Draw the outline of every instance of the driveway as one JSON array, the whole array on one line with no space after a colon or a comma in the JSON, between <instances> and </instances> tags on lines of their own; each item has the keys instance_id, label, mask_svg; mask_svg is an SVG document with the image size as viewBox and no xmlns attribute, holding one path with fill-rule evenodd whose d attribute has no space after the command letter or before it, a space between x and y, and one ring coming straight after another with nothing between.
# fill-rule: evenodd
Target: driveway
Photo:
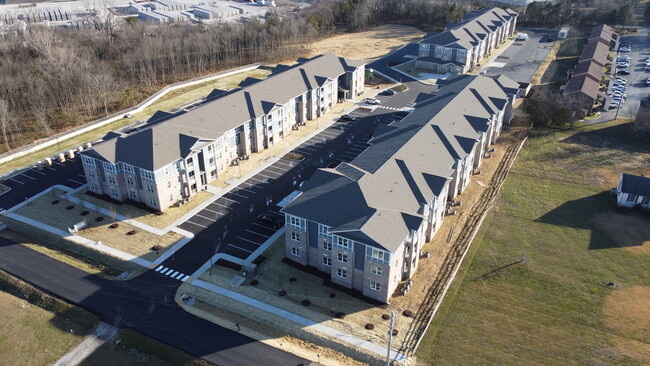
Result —
<instances>
[{"instance_id":1,"label":"driveway","mask_svg":"<svg viewBox=\"0 0 650 366\"><path fill-rule=\"evenodd\" d=\"M518 82L529 82L536 70L555 44L556 41L549 41L548 35L556 37L557 32L552 30L524 29L518 29L519 33L528 33L529 39L525 41L515 41L497 57L484 67L485 74L490 76L503 74Z\"/></svg>"}]
</instances>

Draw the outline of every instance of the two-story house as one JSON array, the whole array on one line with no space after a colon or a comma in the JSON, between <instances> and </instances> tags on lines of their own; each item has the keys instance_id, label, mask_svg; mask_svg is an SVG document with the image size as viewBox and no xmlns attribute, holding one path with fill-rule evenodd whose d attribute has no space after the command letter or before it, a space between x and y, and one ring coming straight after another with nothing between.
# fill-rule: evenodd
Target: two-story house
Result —
<instances>
[{"instance_id":1,"label":"two-story house","mask_svg":"<svg viewBox=\"0 0 650 366\"><path fill-rule=\"evenodd\" d=\"M363 93L365 63L341 58L329 52L311 59L304 59L291 66L279 65L265 80L245 80L240 87L230 91L215 90L199 107L176 113L156 113L145 126L123 133L112 133L102 142L81 154L89 191L120 201L131 200L160 211L201 191L241 157L264 150L282 140L297 126L330 111L339 100Z\"/></svg>"},{"instance_id":2,"label":"two-story house","mask_svg":"<svg viewBox=\"0 0 650 366\"><path fill-rule=\"evenodd\" d=\"M283 209L286 221L285 245L286 257L302 265L314 267L330 275L332 282L361 292L367 297L387 303L401 281L411 278L418 266L423 245L431 240L443 222L447 201L462 193L470 181L471 174L481 163L488 146L497 140L503 123L508 121L519 85L505 76L492 77L464 75L452 77L435 92L418 102L413 112L403 119L387 125L380 125L374 133L369 147L350 163L343 163L335 168L320 169L302 186L300 194Z\"/></svg>"},{"instance_id":3,"label":"two-story house","mask_svg":"<svg viewBox=\"0 0 650 366\"><path fill-rule=\"evenodd\" d=\"M518 14L510 9L493 8L484 9L467 14L460 23L451 24L442 32L426 38L420 41L418 57L415 62L416 67L422 68L441 73L463 74L478 65L483 58L514 34Z\"/></svg>"}]
</instances>

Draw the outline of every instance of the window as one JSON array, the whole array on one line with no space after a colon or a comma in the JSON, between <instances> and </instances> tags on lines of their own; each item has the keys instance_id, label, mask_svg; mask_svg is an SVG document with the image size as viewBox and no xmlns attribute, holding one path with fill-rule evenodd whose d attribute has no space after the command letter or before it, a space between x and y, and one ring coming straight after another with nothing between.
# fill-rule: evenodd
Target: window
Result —
<instances>
[{"instance_id":1,"label":"window","mask_svg":"<svg viewBox=\"0 0 650 366\"><path fill-rule=\"evenodd\" d=\"M133 175L135 174L134 167L132 165L126 164L123 163L124 171L129 174Z\"/></svg>"},{"instance_id":2,"label":"window","mask_svg":"<svg viewBox=\"0 0 650 366\"><path fill-rule=\"evenodd\" d=\"M92 183L91 186L93 191L98 191L98 186L94 183Z\"/></svg>"},{"instance_id":3,"label":"window","mask_svg":"<svg viewBox=\"0 0 650 366\"><path fill-rule=\"evenodd\" d=\"M170 194L170 202L173 202L174 199L173 194Z\"/></svg>"},{"instance_id":4,"label":"window","mask_svg":"<svg viewBox=\"0 0 650 366\"><path fill-rule=\"evenodd\" d=\"M88 172L88 176L92 178L96 177L95 176L94 171L90 170Z\"/></svg>"},{"instance_id":5,"label":"window","mask_svg":"<svg viewBox=\"0 0 650 366\"><path fill-rule=\"evenodd\" d=\"M636 202L636 201L638 197L638 195L634 194L628 194L627 201L630 202Z\"/></svg>"},{"instance_id":6,"label":"window","mask_svg":"<svg viewBox=\"0 0 650 366\"><path fill-rule=\"evenodd\" d=\"M342 268L338 268L337 271L337 276L343 278L347 278L347 269Z\"/></svg>"},{"instance_id":7,"label":"window","mask_svg":"<svg viewBox=\"0 0 650 366\"><path fill-rule=\"evenodd\" d=\"M296 232L291 232L291 239L294 241L300 241L300 234Z\"/></svg>"},{"instance_id":8,"label":"window","mask_svg":"<svg viewBox=\"0 0 650 366\"><path fill-rule=\"evenodd\" d=\"M345 263L349 262L348 261L348 258L346 254L340 253L338 253L338 261Z\"/></svg>"},{"instance_id":9,"label":"window","mask_svg":"<svg viewBox=\"0 0 650 366\"><path fill-rule=\"evenodd\" d=\"M96 167L96 163L95 159L87 157L87 156L82 155L82 157L83 165L87 165L89 166Z\"/></svg>"},{"instance_id":10,"label":"window","mask_svg":"<svg viewBox=\"0 0 650 366\"><path fill-rule=\"evenodd\" d=\"M189 174L188 173L190 179L193 179L195 177L195 173L194 171L190 171Z\"/></svg>"},{"instance_id":11,"label":"window","mask_svg":"<svg viewBox=\"0 0 650 366\"><path fill-rule=\"evenodd\" d=\"M373 290L377 291L381 291L381 287L380 283L374 281L370 281L370 288Z\"/></svg>"},{"instance_id":12,"label":"window","mask_svg":"<svg viewBox=\"0 0 650 366\"><path fill-rule=\"evenodd\" d=\"M211 166L215 166L215 161L214 157L210 157L209 160L209 165Z\"/></svg>"},{"instance_id":13,"label":"window","mask_svg":"<svg viewBox=\"0 0 650 366\"><path fill-rule=\"evenodd\" d=\"M300 248L294 247L292 247L291 250L292 255L299 257L300 257L301 253L300 255Z\"/></svg>"},{"instance_id":14,"label":"window","mask_svg":"<svg viewBox=\"0 0 650 366\"><path fill-rule=\"evenodd\" d=\"M333 239L332 238L333 235L329 233L330 227L325 225L319 224L318 227L319 236L323 238Z\"/></svg>"},{"instance_id":15,"label":"window","mask_svg":"<svg viewBox=\"0 0 650 366\"><path fill-rule=\"evenodd\" d=\"M295 216L287 215L286 216L286 222L288 226L302 231L306 231L306 220Z\"/></svg>"},{"instance_id":16,"label":"window","mask_svg":"<svg viewBox=\"0 0 650 366\"><path fill-rule=\"evenodd\" d=\"M322 263L327 266L331 266L332 264L332 259L327 256L323 256L323 258Z\"/></svg>"},{"instance_id":17,"label":"window","mask_svg":"<svg viewBox=\"0 0 650 366\"><path fill-rule=\"evenodd\" d=\"M389 264L389 253L380 249L374 248L367 246L366 247L366 259L370 260L371 261L380 263L385 264ZM408 240L412 240L410 235Z\"/></svg>"},{"instance_id":18,"label":"window","mask_svg":"<svg viewBox=\"0 0 650 366\"><path fill-rule=\"evenodd\" d=\"M131 189L130 189L128 194L130 199L136 199L136 194L135 190Z\"/></svg>"},{"instance_id":19,"label":"window","mask_svg":"<svg viewBox=\"0 0 650 366\"><path fill-rule=\"evenodd\" d=\"M154 191L153 186L151 185L146 185L147 191L153 193Z\"/></svg>"},{"instance_id":20,"label":"window","mask_svg":"<svg viewBox=\"0 0 650 366\"><path fill-rule=\"evenodd\" d=\"M108 176L108 179L109 183L114 184L116 183L115 178L112 176Z\"/></svg>"},{"instance_id":21,"label":"window","mask_svg":"<svg viewBox=\"0 0 650 366\"><path fill-rule=\"evenodd\" d=\"M323 249L326 251L332 251L332 244L328 242L324 241L323 244Z\"/></svg>"},{"instance_id":22,"label":"window","mask_svg":"<svg viewBox=\"0 0 650 366\"><path fill-rule=\"evenodd\" d=\"M650 204L650 196L646 196L645 198L644 196L642 203L645 204Z\"/></svg>"},{"instance_id":23,"label":"window","mask_svg":"<svg viewBox=\"0 0 650 366\"><path fill-rule=\"evenodd\" d=\"M167 188L171 188L171 181L168 181L167 184Z\"/></svg>"},{"instance_id":24,"label":"window","mask_svg":"<svg viewBox=\"0 0 650 366\"><path fill-rule=\"evenodd\" d=\"M381 276L383 271L382 267L376 266L377 265L372 265L371 268L371 273L375 275Z\"/></svg>"},{"instance_id":25,"label":"window","mask_svg":"<svg viewBox=\"0 0 650 366\"><path fill-rule=\"evenodd\" d=\"M111 195L116 198L118 198L119 197L118 192L116 188L111 188Z\"/></svg>"},{"instance_id":26,"label":"window","mask_svg":"<svg viewBox=\"0 0 650 366\"><path fill-rule=\"evenodd\" d=\"M338 247L345 250L350 250L352 246L351 240L338 236L336 238L336 247Z\"/></svg>"},{"instance_id":27,"label":"window","mask_svg":"<svg viewBox=\"0 0 650 366\"><path fill-rule=\"evenodd\" d=\"M116 174L117 173L117 169L115 165L108 163L104 162L104 170L108 173Z\"/></svg>"},{"instance_id":28,"label":"window","mask_svg":"<svg viewBox=\"0 0 650 366\"><path fill-rule=\"evenodd\" d=\"M127 184L132 185L134 185L134 181L132 177L128 176L127 177Z\"/></svg>"},{"instance_id":29,"label":"window","mask_svg":"<svg viewBox=\"0 0 650 366\"><path fill-rule=\"evenodd\" d=\"M150 198L149 201L150 205L152 206L156 206L156 200L154 198Z\"/></svg>"},{"instance_id":30,"label":"window","mask_svg":"<svg viewBox=\"0 0 650 366\"><path fill-rule=\"evenodd\" d=\"M154 181L154 176L153 172L144 170L141 170L141 176L143 180L148 181Z\"/></svg>"}]
</instances>

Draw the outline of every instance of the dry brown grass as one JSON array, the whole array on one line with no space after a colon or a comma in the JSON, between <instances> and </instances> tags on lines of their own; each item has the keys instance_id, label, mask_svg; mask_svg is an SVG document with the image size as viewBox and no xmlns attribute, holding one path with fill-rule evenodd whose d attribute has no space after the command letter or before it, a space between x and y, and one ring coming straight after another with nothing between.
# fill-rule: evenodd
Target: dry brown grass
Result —
<instances>
[{"instance_id":1,"label":"dry brown grass","mask_svg":"<svg viewBox=\"0 0 650 366\"><path fill-rule=\"evenodd\" d=\"M75 197L98 206L109 210L113 209L116 213L129 218L134 219L142 223L158 229L163 229L170 225L193 209L213 196L210 192L203 191L191 197L188 203L178 207L171 207L165 210L161 216L128 203L126 203L120 205L111 203L102 199L85 194L89 190L85 189L74 194Z\"/></svg>"},{"instance_id":2,"label":"dry brown grass","mask_svg":"<svg viewBox=\"0 0 650 366\"><path fill-rule=\"evenodd\" d=\"M390 24L376 27L364 32L342 34L324 39L311 44L310 51L306 57L312 57L325 52L329 51L343 57L362 60L368 60L380 57L396 50L406 44L420 40L426 33L412 27L402 25Z\"/></svg>"},{"instance_id":3,"label":"dry brown grass","mask_svg":"<svg viewBox=\"0 0 650 366\"><path fill-rule=\"evenodd\" d=\"M646 286L633 286L633 287L616 290L609 295L606 299L603 310L605 324L620 336L616 341L619 350L622 354L635 359L643 364L650 364L650 305L650 287Z\"/></svg>"},{"instance_id":4,"label":"dry brown grass","mask_svg":"<svg viewBox=\"0 0 650 366\"><path fill-rule=\"evenodd\" d=\"M179 234L172 232L159 236L119 221L117 228L110 228L113 222L111 218L70 202L59 197L64 192L55 188L53 191L34 200L15 211L15 213L38 221L48 225L65 231L82 220L86 220L88 226L78 232L78 235L94 241L99 241L108 246L147 260L154 260L167 249L183 237ZM161 250L157 253L150 249L157 244L162 246ZM94 220L98 217L105 217L101 223ZM85 211L89 213L85 217L80 214ZM135 231L135 235L127 235L130 231ZM59 200L59 204L51 204L55 200ZM65 209L70 206L74 207L69 210Z\"/></svg>"}]
</instances>

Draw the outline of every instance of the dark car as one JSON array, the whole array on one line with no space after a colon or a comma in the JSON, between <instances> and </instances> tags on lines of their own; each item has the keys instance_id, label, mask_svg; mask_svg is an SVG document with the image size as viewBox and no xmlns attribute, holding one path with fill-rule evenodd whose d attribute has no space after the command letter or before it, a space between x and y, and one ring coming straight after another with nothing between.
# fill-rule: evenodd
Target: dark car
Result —
<instances>
[{"instance_id":1,"label":"dark car","mask_svg":"<svg viewBox=\"0 0 650 366\"><path fill-rule=\"evenodd\" d=\"M400 118L400 119L405 117L409 115L411 113L407 111L399 111L395 113L392 116L396 118Z\"/></svg>"},{"instance_id":2,"label":"dark car","mask_svg":"<svg viewBox=\"0 0 650 366\"><path fill-rule=\"evenodd\" d=\"M622 75L629 75L631 74L630 71L624 70L619 70L617 73L617 74Z\"/></svg>"},{"instance_id":3,"label":"dark car","mask_svg":"<svg viewBox=\"0 0 650 366\"><path fill-rule=\"evenodd\" d=\"M284 225L284 219L281 217L277 215L270 213L266 213L268 214L262 214L258 216L257 222L262 225L268 227L270 227L274 229L278 229L282 226Z\"/></svg>"},{"instance_id":4,"label":"dark car","mask_svg":"<svg viewBox=\"0 0 650 366\"><path fill-rule=\"evenodd\" d=\"M386 96L391 96L396 94L396 91L392 89L387 89L383 91L379 94Z\"/></svg>"},{"instance_id":5,"label":"dark car","mask_svg":"<svg viewBox=\"0 0 650 366\"><path fill-rule=\"evenodd\" d=\"M348 121L354 121L358 120L358 117L351 116L347 114L343 114L339 119L339 121L343 122Z\"/></svg>"}]
</instances>

